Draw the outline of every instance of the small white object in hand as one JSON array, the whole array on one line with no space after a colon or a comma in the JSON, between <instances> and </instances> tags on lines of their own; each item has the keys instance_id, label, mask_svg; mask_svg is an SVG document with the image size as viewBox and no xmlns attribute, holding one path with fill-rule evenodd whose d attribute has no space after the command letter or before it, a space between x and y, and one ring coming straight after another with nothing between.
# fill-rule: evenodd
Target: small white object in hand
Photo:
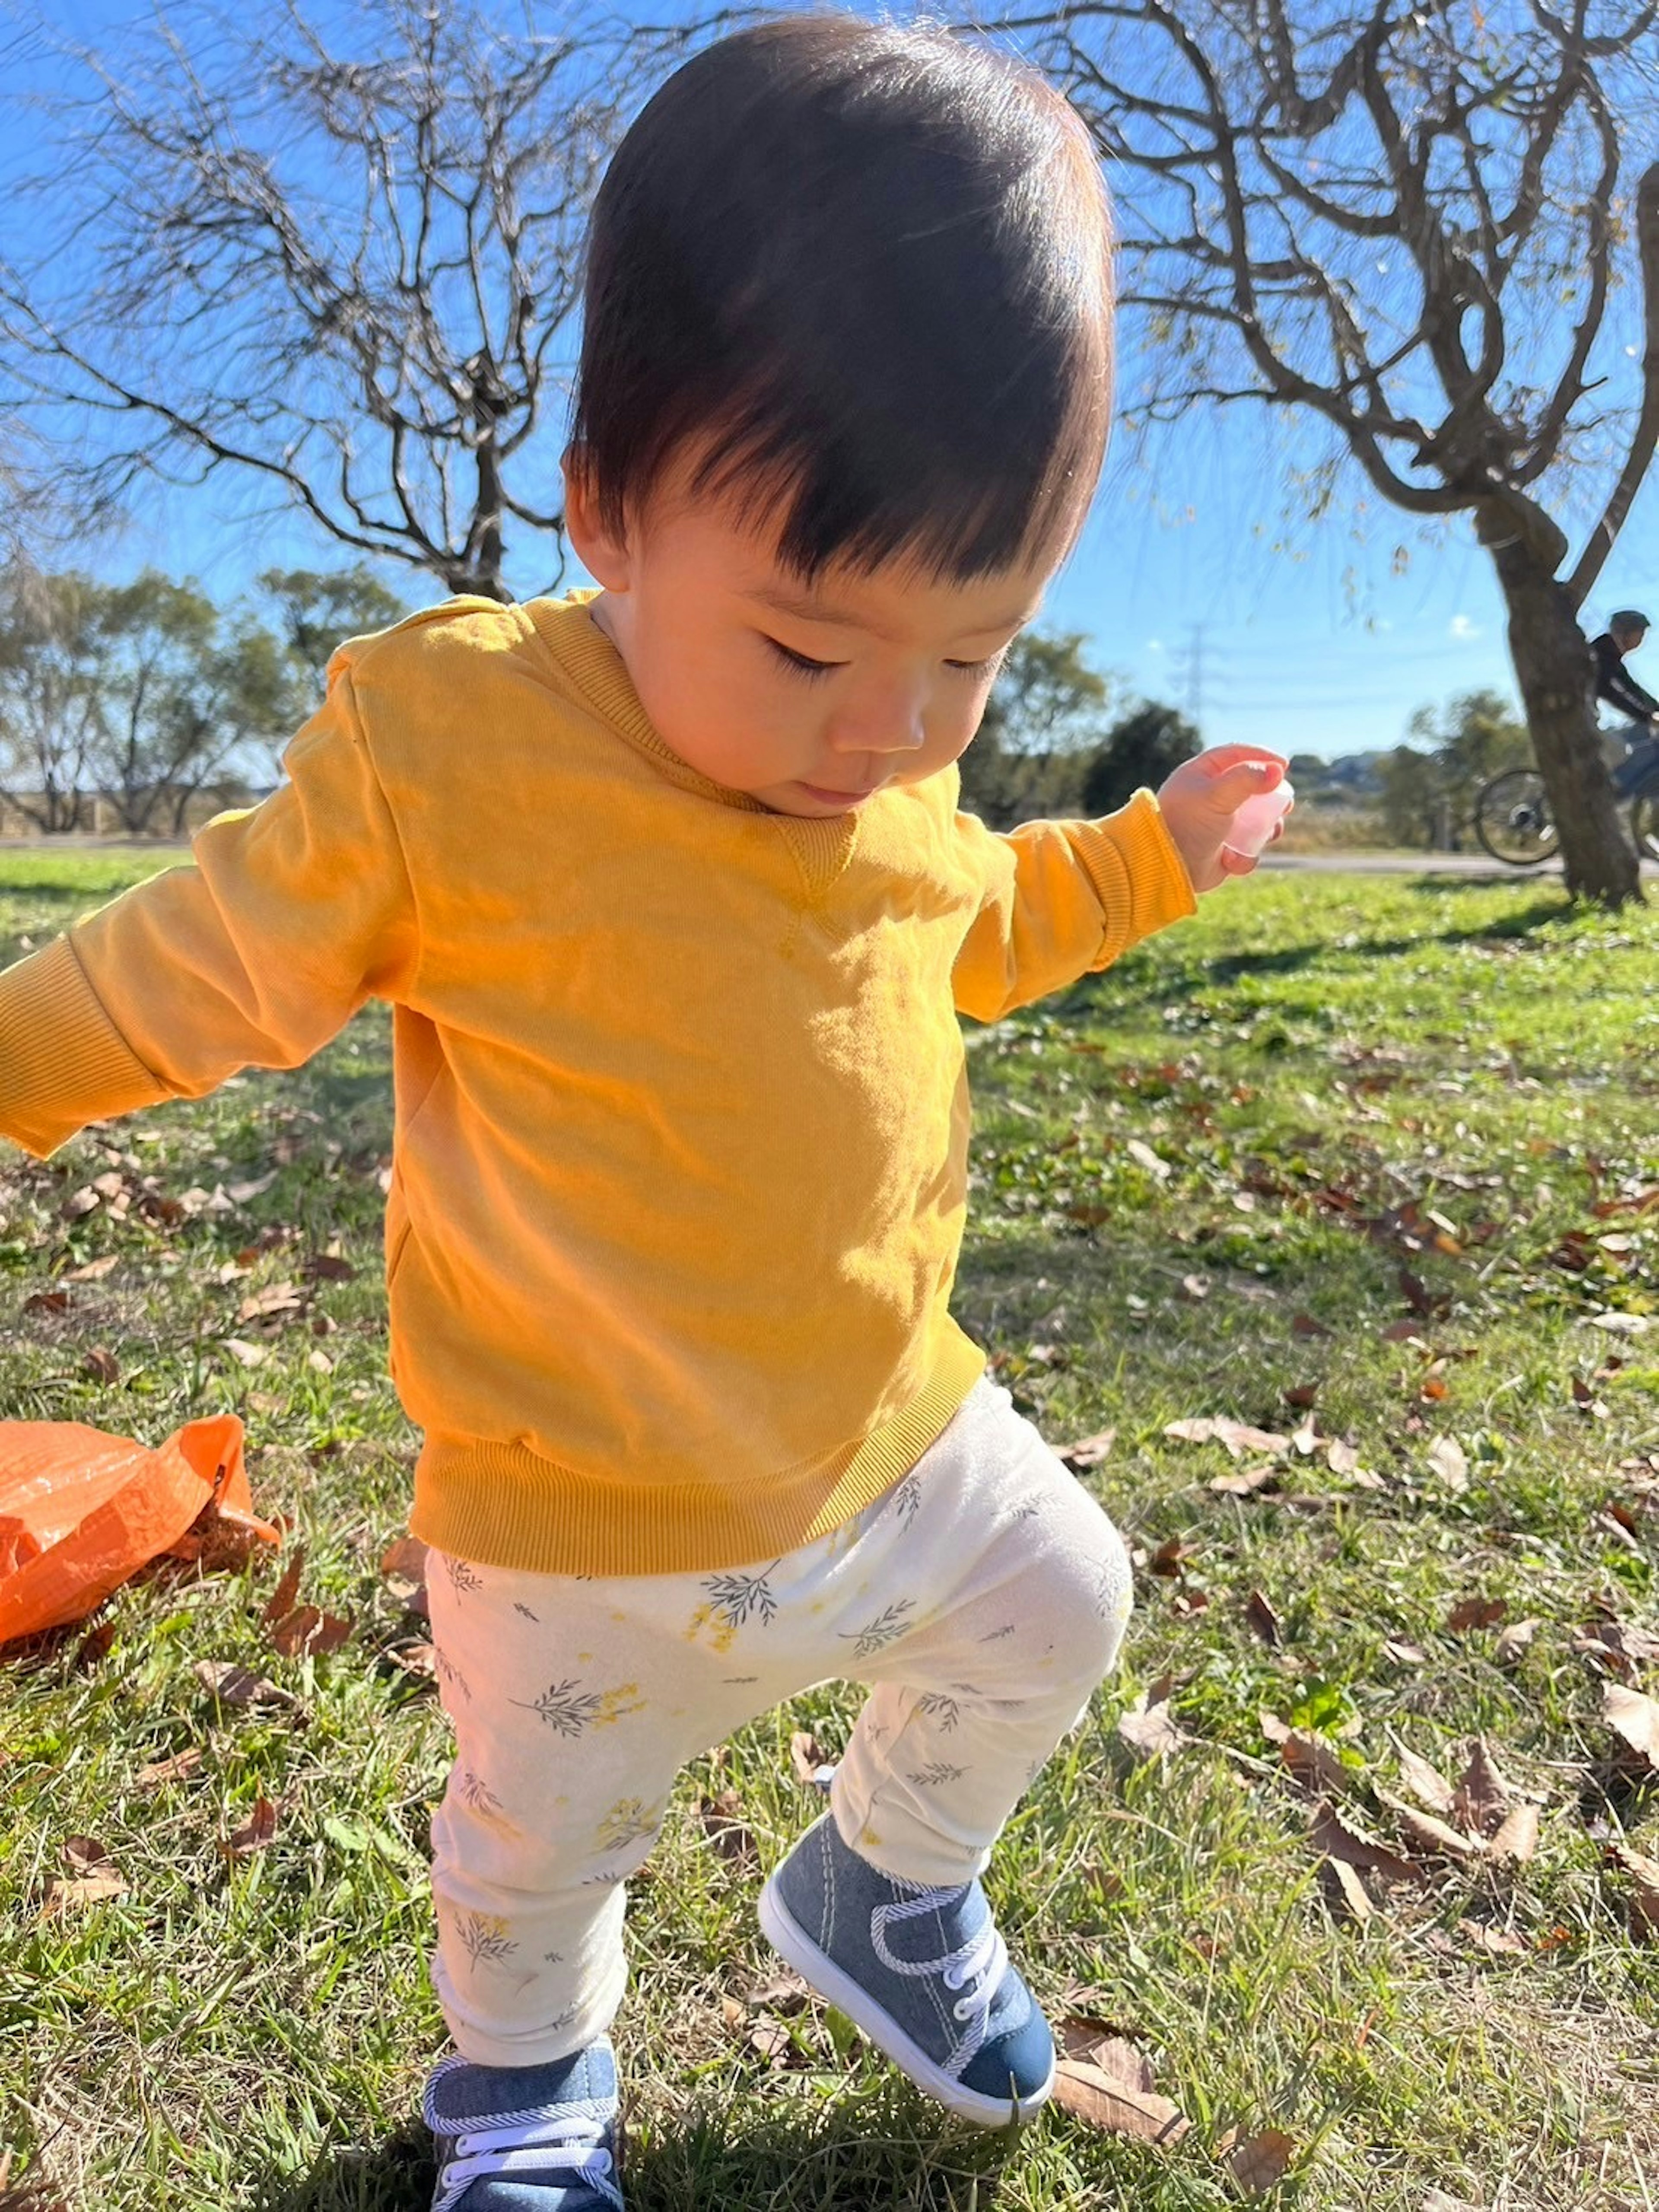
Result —
<instances>
[{"instance_id":1,"label":"small white object in hand","mask_svg":"<svg viewBox=\"0 0 1659 2212\"><path fill-rule=\"evenodd\" d=\"M1235 812L1224 842L1225 848L1244 858L1254 858L1261 854L1271 840L1275 828L1294 804L1294 790L1289 780L1282 780L1278 785L1244 801Z\"/></svg>"}]
</instances>

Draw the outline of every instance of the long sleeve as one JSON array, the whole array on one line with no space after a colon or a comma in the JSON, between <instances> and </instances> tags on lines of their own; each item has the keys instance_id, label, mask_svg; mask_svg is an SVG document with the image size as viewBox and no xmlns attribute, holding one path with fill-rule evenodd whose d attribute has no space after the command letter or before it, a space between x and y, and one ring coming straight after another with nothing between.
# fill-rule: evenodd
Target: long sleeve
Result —
<instances>
[{"instance_id":1,"label":"long sleeve","mask_svg":"<svg viewBox=\"0 0 1659 2212\"><path fill-rule=\"evenodd\" d=\"M80 921L64 937L0 975L0 1133L43 1158L86 1123L174 1097L202 1097L243 1066L297 1066L335 1035L369 996L395 996L411 981L419 948L414 897L401 846L356 711L349 665L336 662L325 704L290 743L283 761L289 780L257 808L216 818L194 839L192 863L160 874Z\"/></svg>"},{"instance_id":2,"label":"long sleeve","mask_svg":"<svg viewBox=\"0 0 1659 2212\"><path fill-rule=\"evenodd\" d=\"M1610 634L1605 634L1593 641L1597 671L1596 690L1599 696L1637 721L1659 714L1659 702L1632 677Z\"/></svg>"},{"instance_id":3,"label":"long sleeve","mask_svg":"<svg viewBox=\"0 0 1659 2212\"><path fill-rule=\"evenodd\" d=\"M993 832L971 814L957 815L957 836L986 878L986 898L956 961L952 982L958 1011L988 1022L1111 964L1135 943L1196 909L1192 886L1152 793L1142 790L1118 813L1093 821L1033 821L1006 834Z\"/></svg>"}]
</instances>

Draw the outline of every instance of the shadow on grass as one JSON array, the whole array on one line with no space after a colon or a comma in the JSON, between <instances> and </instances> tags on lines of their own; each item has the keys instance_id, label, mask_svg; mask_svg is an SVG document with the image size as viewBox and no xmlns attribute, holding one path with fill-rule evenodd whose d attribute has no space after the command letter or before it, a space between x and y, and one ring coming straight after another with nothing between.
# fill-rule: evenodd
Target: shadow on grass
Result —
<instances>
[{"instance_id":1,"label":"shadow on grass","mask_svg":"<svg viewBox=\"0 0 1659 2212\"><path fill-rule=\"evenodd\" d=\"M627 2144L623 2179L630 2212L994 2212L1000 2170L1017 2137L966 2130L940 2138L926 2127L926 2108L900 2084L875 2094L844 2098L822 2107L752 2119L726 2106L698 2106L670 2129L657 2128ZM427 2131L414 2121L374 2144L329 2148L306 2175L270 2177L253 2200L258 2212L426 2212L435 2179Z\"/></svg>"},{"instance_id":2,"label":"shadow on grass","mask_svg":"<svg viewBox=\"0 0 1659 2212\"><path fill-rule=\"evenodd\" d=\"M1143 999L1169 1002L1247 977L1292 975L1328 960L1334 952L1365 960L1393 957L1431 945L1453 946L1524 940L1545 925L1560 921L1571 910L1564 895L1540 897L1524 908L1478 923L1411 936L1364 939L1339 946L1323 938L1268 950L1243 952L1197 964L1184 972L1161 972ZM1078 1012L1087 1011L1103 988L1112 988L1109 977L1104 987L1095 978L1052 1003L1058 1008ZM1511 890L1509 884L1481 884L1453 878L1462 893ZM1443 889L1444 884L1429 884L1413 886L1420 892Z\"/></svg>"}]
</instances>

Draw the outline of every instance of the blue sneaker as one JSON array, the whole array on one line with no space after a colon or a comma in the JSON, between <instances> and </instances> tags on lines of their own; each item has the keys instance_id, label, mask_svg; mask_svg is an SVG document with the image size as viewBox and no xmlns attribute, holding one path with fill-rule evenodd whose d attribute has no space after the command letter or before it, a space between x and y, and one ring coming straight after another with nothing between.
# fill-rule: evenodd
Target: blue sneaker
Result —
<instances>
[{"instance_id":1,"label":"blue sneaker","mask_svg":"<svg viewBox=\"0 0 1659 2212\"><path fill-rule=\"evenodd\" d=\"M1053 2092L1055 2056L1051 2032L1008 1957L980 1882L939 1889L900 1881L879 1872L844 1844L832 1815L824 1816L802 1837L763 1889L760 1924L771 1946L820 1994L841 2010L917 2085L954 2114L981 2126L1000 2127L1030 2118Z\"/></svg>"},{"instance_id":2,"label":"blue sneaker","mask_svg":"<svg viewBox=\"0 0 1659 2212\"><path fill-rule=\"evenodd\" d=\"M439 2064L429 2077L423 2099L423 2117L434 2136L440 2168L431 2212L623 2212L616 2170L615 2130L619 2109L614 2053L603 2039L570 2057L529 2068L489 2068L453 2057Z\"/></svg>"}]
</instances>

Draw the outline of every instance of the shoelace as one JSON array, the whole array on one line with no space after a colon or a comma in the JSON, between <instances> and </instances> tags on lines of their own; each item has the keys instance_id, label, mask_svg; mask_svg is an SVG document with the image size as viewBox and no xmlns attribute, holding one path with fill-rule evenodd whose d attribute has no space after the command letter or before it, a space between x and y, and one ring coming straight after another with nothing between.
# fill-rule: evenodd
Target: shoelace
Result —
<instances>
[{"instance_id":1,"label":"shoelace","mask_svg":"<svg viewBox=\"0 0 1659 2212\"><path fill-rule=\"evenodd\" d=\"M944 2063L946 2072L959 2075L986 2041L992 2004L1008 1964L1006 1944L988 1913L978 1935L951 1953L934 1960L908 1960L894 1954L884 1938L889 1925L953 1908L966 1893L966 1887L924 1889L877 1908L871 1917L871 1940L877 1955L889 1970L908 1979L941 1976L946 1987L967 1992L952 2006L952 2018L965 2024L965 2033Z\"/></svg>"},{"instance_id":2,"label":"shoelace","mask_svg":"<svg viewBox=\"0 0 1659 2212\"><path fill-rule=\"evenodd\" d=\"M488 2176L511 2174L543 2176L562 2188L586 2183L620 2212L623 2201L611 2178L615 2166L612 2154L596 2139L597 2124L591 2117L575 2115L567 2118L544 2118L468 2130L452 2139L440 2175L441 2191L432 2212L450 2212L474 2181Z\"/></svg>"}]
</instances>

